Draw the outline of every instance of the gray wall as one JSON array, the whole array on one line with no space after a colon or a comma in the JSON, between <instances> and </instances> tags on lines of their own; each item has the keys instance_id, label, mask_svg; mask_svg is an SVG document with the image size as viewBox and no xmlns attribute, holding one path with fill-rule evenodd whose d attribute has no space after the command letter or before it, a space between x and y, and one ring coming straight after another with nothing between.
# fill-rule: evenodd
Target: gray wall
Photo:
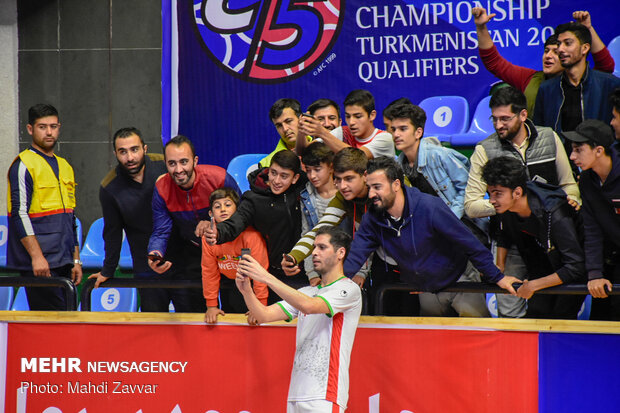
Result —
<instances>
[{"instance_id":1,"label":"gray wall","mask_svg":"<svg viewBox=\"0 0 620 413\"><path fill-rule=\"evenodd\" d=\"M159 1L146 0L18 0L17 5L19 48L19 149L25 149L31 141L26 129L28 107L38 103L50 103L58 109L62 126L56 153L69 161L74 168L78 185L76 214L82 221L85 232L93 221L102 215L98 199L99 183L109 169L117 164L112 152L111 137L115 130L125 126L136 126L142 131L150 152L161 152L161 101L160 78L161 54L161 5Z\"/></svg>"},{"instance_id":2,"label":"gray wall","mask_svg":"<svg viewBox=\"0 0 620 413\"><path fill-rule=\"evenodd\" d=\"M17 14L15 0L0 0L0 92L0 126L0 141L1 145L0 156L0 170L6 172L18 152L18 122L17 53ZM6 194L7 186L5 179L0 185L0 214L6 215L7 198Z\"/></svg>"}]
</instances>

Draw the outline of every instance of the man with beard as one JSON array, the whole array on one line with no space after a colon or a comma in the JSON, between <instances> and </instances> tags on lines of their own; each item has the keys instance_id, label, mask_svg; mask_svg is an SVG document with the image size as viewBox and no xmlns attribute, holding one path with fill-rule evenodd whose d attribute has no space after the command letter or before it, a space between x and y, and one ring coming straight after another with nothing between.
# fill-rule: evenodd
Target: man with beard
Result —
<instances>
[{"instance_id":1,"label":"man with beard","mask_svg":"<svg viewBox=\"0 0 620 413\"><path fill-rule=\"evenodd\" d=\"M74 171L65 159L55 155L54 149L59 136L60 124L57 110L52 105L38 104L29 109L27 131L32 137L31 146L19 154L10 167L8 174L8 215L7 268L18 270L23 277L64 277L72 280L76 285L80 283L82 276L82 264L80 260L74 211L76 204ZM66 310L66 303L62 289L58 287L25 287L29 304L31 310Z\"/></svg>"},{"instance_id":2,"label":"man with beard","mask_svg":"<svg viewBox=\"0 0 620 413\"><path fill-rule=\"evenodd\" d=\"M158 275L147 265L147 247L152 228L152 212L151 205L154 186L159 176L166 173L163 154L147 154L147 145L145 145L140 131L134 127L127 127L118 130L113 137L114 154L118 163L116 167L110 171L101 182L99 197L104 219L103 237L105 246L105 256L103 266L100 272L93 274L88 278L96 278L95 288L113 276L118 265L124 232L125 231L131 252L134 278L151 279ZM141 300L141 309L146 312L157 311L168 312L168 304L158 298L167 293L158 289L139 289Z\"/></svg>"},{"instance_id":3,"label":"man with beard","mask_svg":"<svg viewBox=\"0 0 620 413\"><path fill-rule=\"evenodd\" d=\"M506 276L495 266L491 252L477 239L440 198L420 192L417 188L403 186L403 173L396 161L388 157L380 157L369 161L367 171L368 196L372 203L371 212L364 215L351 246L351 250L344 264L345 275L353 276L374 250L381 246L389 256L395 260L399 266L401 279L417 291L438 292L456 282L464 272L478 270L489 281L495 283L514 295L515 293L512 283L520 281L514 277Z\"/></svg>"},{"instance_id":4,"label":"man with beard","mask_svg":"<svg viewBox=\"0 0 620 413\"><path fill-rule=\"evenodd\" d=\"M229 187L239 193L239 188L234 180L222 167L211 165L199 165L192 142L186 136L178 135L167 142L164 148L165 162L168 173L159 177L156 182L152 200L153 229L148 246L149 255L158 255L166 260L149 258L148 263L151 269L160 275L167 271L166 278L177 280L201 280L201 240L199 236L210 223L210 195L216 188ZM162 300L166 307L171 299L177 312L205 312L206 308L201 289L165 289L167 295Z\"/></svg>"},{"instance_id":5,"label":"man with beard","mask_svg":"<svg viewBox=\"0 0 620 413\"><path fill-rule=\"evenodd\" d=\"M548 126L557 131L573 131L585 119L598 119L604 122L610 122L612 114L612 108L607 98L614 89L620 86L620 79L611 74L605 73L590 69L586 60L592 44L592 36L589 30L582 24L571 22L557 26L555 30L559 42L558 51L559 58L564 70L562 75L549 80L541 84L536 100L533 120L536 125ZM570 152L571 148L567 146L566 151Z\"/></svg>"},{"instance_id":6,"label":"man with beard","mask_svg":"<svg viewBox=\"0 0 620 413\"><path fill-rule=\"evenodd\" d=\"M299 118L301 114L301 108L300 103L295 99L283 98L276 101L269 110L269 117L276 129L280 137L275 149L258 163L260 167L270 167L271 160L276 153L283 150L295 150L296 146L296 142L299 132Z\"/></svg>"},{"instance_id":7,"label":"man with beard","mask_svg":"<svg viewBox=\"0 0 620 413\"><path fill-rule=\"evenodd\" d=\"M248 320L250 324L256 324L284 320L289 321L298 318L295 359L288 394L286 411L290 413L315 412L344 412L348 401L350 357L362 306L361 292L358 286L344 276L342 266L351 242L351 237L336 227L322 227L317 232L312 253L314 270L322 277L320 285L308 286L295 290L268 272L251 255L244 255L239 262L236 283L249 309ZM260 302L252 290L250 279L265 283L284 300L267 307Z\"/></svg>"},{"instance_id":8,"label":"man with beard","mask_svg":"<svg viewBox=\"0 0 620 413\"><path fill-rule=\"evenodd\" d=\"M535 126L527 117L527 102L523 93L512 87L504 87L494 93L489 103L492 114L491 118L496 132L477 144L470 160L471 164L464 200L466 214L472 218L480 218L495 215L495 209L488 200L484 198L488 186L482 178L482 169L488 160L503 156L510 156L519 160L527 167L529 179L560 186L569 197L569 201L574 207L580 203L579 190L571 171L569 160L558 135L549 128ZM515 249L509 251L498 250L498 266L504 271L517 277L525 277L525 270ZM525 315L525 301L517 298L498 296L498 311L502 316L519 317Z\"/></svg>"},{"instance_id":9,"label":"man with beard","mask_svg":"<svg viewBox=\"0 0 620 413\"><path fill-rule=\"evenodd\" d=\"M315 117L326 130L331 131L341 126L342 120L340 114L340 109L335 101L328 99L318 99L309 106L307 110L311 115Z\"/></svg>"},{"instance_id":10,"label":"man with beard","mask_svg":"<svg viewBox=\"0 0 620 413\"><path fill-rule=\"evenodd\" d=\"M487 70L500 79L520 90L526 95L528 103L528 117L532 117L534 113L534 105L540 84L545 80L560 75L564 69L561 64L558 55L558 41L556 35L551 35L545 40L542 58L542 70L538 71L533 69L515 65L509 62L501 56L493 41L487 25L496 14L488 14L483 7L473 7L472 12L476 29L480 57ZM614 60L592 25L589 11L575 11L572 17L590 30L592 37L592 56L597 70L611 73L614 69Z\"/></svg>"}]
</instances>

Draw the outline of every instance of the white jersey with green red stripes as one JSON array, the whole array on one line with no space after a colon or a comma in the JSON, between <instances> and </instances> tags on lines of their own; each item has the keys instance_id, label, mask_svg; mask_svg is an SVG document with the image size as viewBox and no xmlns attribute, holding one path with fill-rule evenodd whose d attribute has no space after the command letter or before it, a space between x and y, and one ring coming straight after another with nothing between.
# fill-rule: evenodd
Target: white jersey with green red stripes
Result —
<instances>
[{"instance_id":1,"label":"white jersey with green red stripes","mask_svg":"<svg viewBox=\"0 0 620 413\"><path fill-rule=\"evenodd\" d=\"M296 351L289 389L288 401L327 400L346 408L348 400L350 356L361 311L362 303L360 287L350 279L343 276L329 285L313 287L304 287L298 290L311 297L320 297L326 302L330 310L330 314L304 314L284 301L278 303L292 321L296 316L298 320L296 336Z\"/></svg>"}]
</instances>

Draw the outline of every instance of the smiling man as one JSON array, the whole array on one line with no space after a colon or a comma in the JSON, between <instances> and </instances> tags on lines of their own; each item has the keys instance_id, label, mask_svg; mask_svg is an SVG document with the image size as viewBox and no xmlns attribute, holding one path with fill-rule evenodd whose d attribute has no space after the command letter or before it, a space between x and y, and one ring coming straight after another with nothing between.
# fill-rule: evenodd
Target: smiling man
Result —
<instances>
[{"instance_id":1,"label":"smiling man","mask_svg":"<svg viewBox=\"0 0 620 413\"><path fill-rule=\"evenodd\" d=\"M547 81L542 84L537 95L533 120L536 125L552 127L556 131L572 131L585 119L598 119L605 122L610 122L612 114L612 108L607 98L614 89L620 86L620 79L611 74L590 69L586 59L592 48L592 35L586 26L578 23L570 22L558 26L555 30L559 42L558 55L564 71L561 75ZM571 148L566 148L569 153Z\"/></svg>"},{"instance_id":2,"label":"smiling man","mask_svg":"<svg viewBox=\"0 0 620 413\"><path fill-rule=\"evenodd\" d=\"M282 254L288 252L299 238L301 233L301 217L300 194L305 188L307 180L305 175L301 170L301 163L297 155L288 149L275 153L269 167L258 169L249 175L250 191L246 191L242 197L236 212L228 219L218 223L215 229L210 228L205 231L206 241L212 245L230 242L237 238L248 226L252 226L262 235L266 242L269 259L269 266L268 271L288 283L303 283L308 281L301 273L298 277L286 277L281 267ZM269 294L269 303L276 302L279 298L273 294Z\"/></svg>"},{"instance_id":3,"label":"smiling man","mask_svg":"<svg viewBox=\"0 0 620 413\"><path fill-rule=\"evenodd\" d=\"M7 246L7 267L19 271L22 277L63 277L72 280L76 285L80 283L82 276L82 264L79 257L79 248L74 211L76 205L74 172L69 163L54 153L61 126L57 110L52 105L38 104L29 109L27 130L32 139L30 147L19 154L10 167L8 174L8 200L9 226ZM25 287L29 304L31 310L66 310L66 304L62 289L58 287Z\"/></svg>"},{"instance_id":4,"label":"smiling man","mask_svg":"<svg viewBox=\"0 0 620 413\"><path fill-rule=\"evenodd\" d=\"M517 278L504 276L494 264L492 255L454 214L443 201L437 197L422 193L416 188L408 187L403 185L404 180L402 171L394 158L380 157L369 162L367 170L368 196L372 203L371 212L364 215L361 224L356 232L349 255L344 264L345 275L351 277L357 272L373 251L380 247L398 263L401 281L411 286L415 291L438 292L454 283L467 271L479 271L487 279L514 294L512 282L518 282ZM455 309L460 304L454 302ZM463 313L470 311L463 308Z\"/></svg>"},{"instance_id":5,"label":"smiling man","mask_svg":"<svg viewBox=\"0 0 620 413\"><path fill-rule=\"evenodd\" d=\"M222 167L211 165L199 165L192 142L187 137L179 135L167 142L164 148L166 166L168 173L160 176L155 185L152 201L153 229L148 246L149 255L157 255L166 259L162 262L149 258L148 264L151 269L160 275L167 271L166 277L173 279L201 279L201 231L210 221L210 195L216 188L231 187L239 194L239 189L234 179ZM168 291L177 312L206 312L205 302L199 289L169 289Z\"/></svg>"},{"instance_id":6,"label":"smiling man","mask_svg":"<svg viewBox=\"0 0 620 413\"><path fill-rule=\"evenodd\" d=\"M335 101L328 99L318 99L309 106L308 107L308 112L318 120L325 129L331 131L341 126L342 120L340 114L340 109Z\"/></svg>"},{"instance_id":7,"label":"smiling man","mask_svg":"<svg viewBox=\"0 0 620 413\"><path fill-rule=\"evenodd\" d=\"M534 105L540 84L545 80L550 79L562 73L564 69L561 64L558 55L558 39L556 35L551 35L545 40L542 58L542 72L532 69L512 64L502 57L497 49L487 28L487 24L492 20L495 14L488 14L484 8L475 6L472 10L478 40L479 52L481 59L487 70L500 79L523 92L527 98L528 117L532 117L534 113ZM590 13L586 11L574 11L573 18L588 28L592 36L592 55L596 69L611 73L614 69L614 60L602 41L598 36L592 25Z\"/></svg>"},{"instance_id":8,"label":"smiling man","mask_svg":"<svg viewBox=\"0 0 620 413\"><path fill-rule=\"evenodd\" d=\"M119 262L124 230L131 251L134 277L141 279L152 279L158 275L149 268L147 261L147 249L150 235L152 231L152 210L151 206L154 186L158 177L167 172L163 155L147 153L147 146L144 142L140 131L135 126L118 129L113 137L113 146L117 164L102 180L99 192L99 198L103 213L104 223L103 233L105 253L103 267L100 272L93 274L88 278L96 278L95 288L113 276ZM139 290L141 301L141 312L157 311L167 312L169 299L166 290L144 288Z\"/></svg>"}]
</instances>

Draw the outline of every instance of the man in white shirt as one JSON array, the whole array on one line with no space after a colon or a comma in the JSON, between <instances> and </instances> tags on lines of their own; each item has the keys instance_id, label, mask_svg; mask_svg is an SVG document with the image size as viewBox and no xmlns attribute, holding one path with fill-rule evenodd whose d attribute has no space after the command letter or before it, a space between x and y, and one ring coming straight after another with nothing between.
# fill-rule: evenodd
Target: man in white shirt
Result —
<instances>
[{"instance_id":1,"label":"man in white shirt","mask_svg":"<svg viewBox=\"0 0 620 413\"><path fill-rule=\"evenodd\" d=\"M316 286L309 286L296 290L288 286L269 273L251 256L245 254L239 263L236 284L243 296L249 310L248 321L253 324L284 320L290 321L297 317L296 350L287 403L287 413L313 412L318 413L345 412L348 400L350 356L362 306L360 287L344 275L343 263L351 243L350 235L335 227L321 227L317 232L313 254L314 270L321 275L321 283ZM267 307L258 300L251 287L250 278L267 285L284 300Z\"/></svg>"}]
</instances>

